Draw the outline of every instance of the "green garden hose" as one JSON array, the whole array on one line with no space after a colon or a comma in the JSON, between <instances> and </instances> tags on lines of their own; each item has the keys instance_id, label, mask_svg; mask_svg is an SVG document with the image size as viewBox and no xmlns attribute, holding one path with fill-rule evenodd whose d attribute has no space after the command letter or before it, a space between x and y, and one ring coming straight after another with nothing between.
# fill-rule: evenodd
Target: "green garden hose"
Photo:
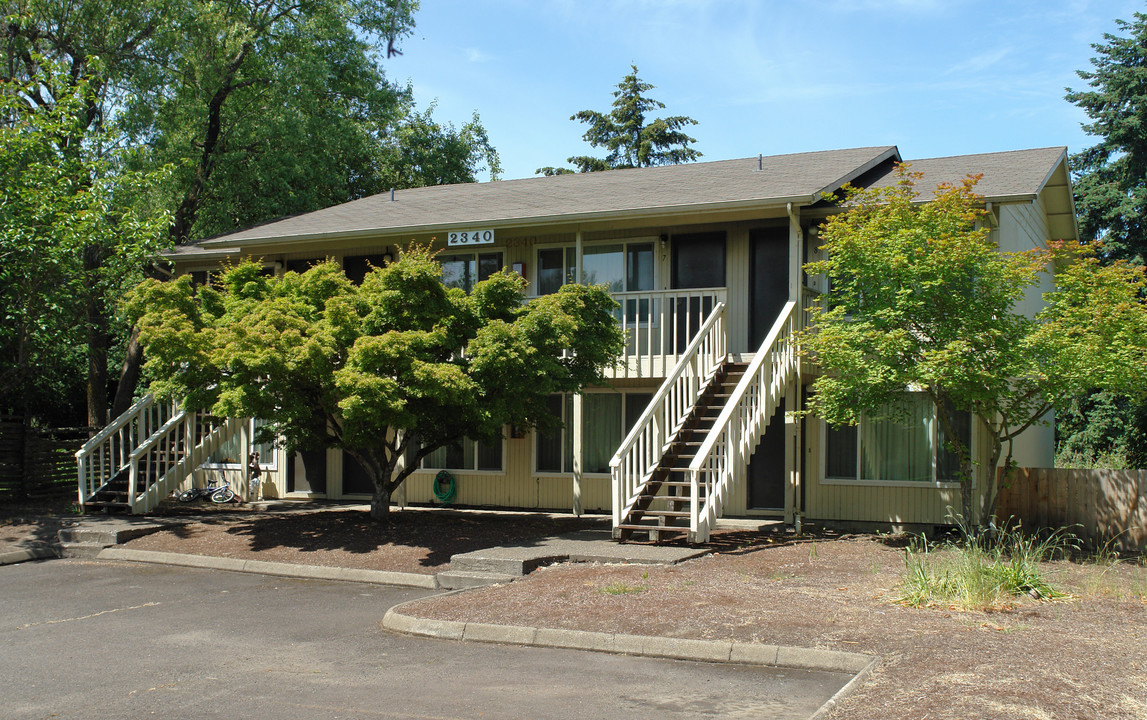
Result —
<instances>
[{"instance_id":1,"label":"green garden hose","mask_svg":"<svg viewBox=\"0 0 1147 720\"><path fill-rule=\"evenodd\" d=\"M440 470L436 476L432 488L433 494L440 504L444 506L449 504L455 499L457 487L455 478L447 470ZM442 492L441 487L444 482L448 482L447 489Z\"/></svg>"}]
</instances>

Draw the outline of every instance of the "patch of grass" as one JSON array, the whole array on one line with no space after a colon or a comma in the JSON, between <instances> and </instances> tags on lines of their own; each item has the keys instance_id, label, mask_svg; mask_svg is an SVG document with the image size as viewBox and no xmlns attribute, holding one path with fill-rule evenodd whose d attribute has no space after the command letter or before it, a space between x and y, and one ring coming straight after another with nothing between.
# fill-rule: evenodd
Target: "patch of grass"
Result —
<instances>
[{"instance_id":1,"label":"patch of grass","mask_svg":"<svg viewBox=\"0 0 1147 720\"><path fill-rule=\"evenodd\" d=\"M931 546L924 537L905 549L905 568L896 602L913 607L953 607L969 610L1002 609L1013 605L1016 599L1026 596L1036 599L1052 599L1066 597L1065 593L1052 586L1041 563L1067 556L1075 547L1074 539L1065 533L1057 533L1041 538L1024 533L1019 526L999 532L991 539L977 539L965 533L961 539Z\"/></svg>"},{"instance_id":2,"label":"patch of grass","mask_svg":"<svg viewBox=\"0 0 1147 720\"><path fill-rule=\"evenodd\" d=\"M645 585L630 585L622 581L615 581L599 588L599 592L610 595L614 595L637 594L642 592L647 589Z\"/></svg>"}]
</instances>

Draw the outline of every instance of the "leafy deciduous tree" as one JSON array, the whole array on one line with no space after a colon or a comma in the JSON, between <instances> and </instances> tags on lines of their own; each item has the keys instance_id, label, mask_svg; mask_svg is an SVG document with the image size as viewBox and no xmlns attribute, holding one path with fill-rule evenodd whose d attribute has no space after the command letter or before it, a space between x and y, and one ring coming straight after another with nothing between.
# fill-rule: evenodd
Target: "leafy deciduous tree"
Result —
<instances>
[{"instance_id":1,"label":"leafy deciduous tree","mask_svg":"<svg viewBox=\"0 0 1147 720\"><path fill-rule=\"evenodd\" d=\"M411 31L417 2L410 0L369 0L365 2L287 2L259 0L121 3L110 0L15 0L6 6L2 52L9 78L29 82L29 108L50 113L60 97L82 96L77 131L69 134L72 149L106 143L106 128L123 129L115 138L127 152L115 172L151 173L152 184L136 194L141 209L165 209L173 219L167 233L172 243L192 240L347 201L390 188L432 183L473 181L484 164L496 178L499 162L477 117L457 130L413 109L410 90L385 80L378 46L397 54L396 43ZM117 328L112 311L115 299L101 283L87 282L79 286L86 301L83 342L86 346L88 424L101 426L108 418L109 386L116 387L112 416L130 405L142 353L134 333L128 340L118 387L108 371L109 358L125 328ZM92 243L80 254L90 276L105 274L106 251ZM65 73L45 73L42 59L66 66ZM76 357L70 346L58 348L57 357Z\"/></svg>"},{"instance_id":2,"label":"leafy deciduous tree","mask_svg":"<svg viewBox=\"0 0 1147 720\"><path fill-rule=\"evenodd\" d=\"M441 268L426 248L413 248L385 267L373 269L358 288L351 284L334 261L318 265L303 274L288 273L281 279L263 277L257 264L240 264L223 274L221 292L202 287L196 295L187 276L168 283L145 281L128 301L139 322L157 394L185 398L185 406L228 416L265 418L268 433L284 437L291 448L341 447L356 460L375 483L370 515L385 520L391 495L429 452L465 437L490 439L501 435L504 424L549 428L556 422L545 410L549 393L576 391L600 378L624 347L613 311L616 306L603 287L565 285L560 292L523 304L524 280L511 273L499 273L475 286L471 294L441 284ZM402 470L398 459L411 459Z\"/></svg>"},{"instance_id":3,"label":"leafy deciduous tree","mask_svg":"<svg viewBox=\"0 0 1147 720\"><path fill-rule=\"evenodd\" d=\"M644 95L656 87L639 79L635 64L630 74L625 76L614 92L613 109L607 114L590 110L579 111L570 118L590 125L583 138L592 146L607 149L606 157L576 156L566 159L582 173L612 169L645 167L690 162L700 157L702 153L689 146L697 141L682 131L684 127L698 123L685 115L646 120L648 112L665 108L665 104ZM537 170L536 174L551 175L573 173L569 168L544 167Z\"/></svg>"},{"instance_id":4,"label":"leafy deciduous tree","mask_svg":"<svg viewBox=\"0 0 1147 720\"><path fill-rule=\"evenodd\" d=\"M1081 249L1058 245L1046 250L1003 253L977 221L985 212L974 190L976 178L938 188L934 198L922 203L914 184L921 178L901 167L899 182L890 188L848 191L846 212L828 218L821 235L829 259L806 266L807 272L827 274L830 284L826 309L812 309L812 326L801 337L803 348L825 371L814 383L808 410L833 424L855 424L862 415L902 420L905 394L909 387L928 394L949 446L958 456L963 520L976 526L994 514L997 493L995 468L1002 462L1010 471L1012 441L1025 430L1090 386L1143 395L1147 390L1147 309L1138 297L1145 284L1142 272L1121 262L1104 265ZM978 475L985 484L982 505L973 502L974 459L954 424L955 411L969 411L990 437L987 467ZM1055 290L1045 294L1046 307L1033 318L1017 312L1016 305L1053 262Z\"/></svg>"},{"instance_id":5,"label":"leafy deciduous tree","mask_svg":"<svg viewBox=\"0 0 1147 720\"><path fill-rule=\"evenodd\" d=\"M155 250L169 217L160 210L147 209L135 199L149 184L162 180L161 173L122 172L118 166L114 138L105 130L91 132L87 117L96 90L83 76L73 81L67 69L37 58L39 78L23 82L10 77L0 81L0 186L4 188L0 211L0 324L0 405L28 413L50 414L45 410L71 398L68 389L77 364L76 350L84 345L86 312L93 298L111 297L139 278L139 269ZM37 107L36 95L46 92L51 87L51 101ZM91 263L92 254L99 254L99 263Z\"/></svg>"}]
</instances>

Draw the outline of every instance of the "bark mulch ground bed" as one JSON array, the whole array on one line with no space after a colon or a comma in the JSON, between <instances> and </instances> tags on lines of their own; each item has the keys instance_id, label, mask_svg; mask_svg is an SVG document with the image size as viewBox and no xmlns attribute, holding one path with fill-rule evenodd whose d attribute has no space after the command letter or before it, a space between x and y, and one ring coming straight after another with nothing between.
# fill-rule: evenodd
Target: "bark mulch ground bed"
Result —
<instances>
[{"instance_id":1,"label":"bark mulch ground bed","mask_svg":"<svg viewBox=\"0 0 1147 720\"><path fill-rule=\"evenodd\" d=\"M873 654L882 658L880 669L830 716L835 719L916 720L926 718L1146 718L1147 703L1147 568L1135 561L1106 565L1064 562L1046 564L1056 584L1074 594L1070 600L1020 602L1010 609L990 613L908 608L893 602L904 565L903 541L844 536L803 539L741 535L742 547L731 547L738 535L724 537L725 550L675 566L563 565L540 569L524 581L420 601L404 611L431 618L814 647Z\"/></svg>"},{"instance_id":2,"label":"bark mulch ground bed","mask_svg":"<svg viewBox=\"0 0 1147 720\"><path fill-rule=\"evenodd\" d=\"M470 511L415 509L392 511L386 527L372 522L367 511L359 509L332 509L310 512L270 513L233 511L213 508L206 504L167 508L168 516L200 512L194 520L126 543L131 548L303 564L432 574L448 569L452 555L505 544L521 543L590 527L609 528L609 520L603 517L584 518L536 513L489 513Z\"/></svg>"},{"instance_id":3,"label":"bark mulch ground bed","mask_svg":"<svg viewBox=\"0 0 1147 720\"><path fill-rule=\"evenodd\" d=\"M827 648L877 655L883 660L878 670L830 716L835 720L916 720L926 718L1147 718L1147 568L1139 558L1107 563L1062 561L1044 564L1056 586L1071 593L1069 599L1053 601L1024 600L995 612L970 612L947 608L913 609L894 603L904 563L904 538L823 534L815 537L728 531L717 536L710 555L673 566L563 564L537 570L523 581L422 600L405 611L431 618ZM427 573L445 569L452 554L510 542L520 542L587 526L585 519L527 513L500 514L411 510L395 513L388 529L370 524L364 511L327 509L306 513L217 512L174 529L132 541L128 546L180 552ZM17 531L0 519L0 535Z\"/></svg>"}]
</instances>

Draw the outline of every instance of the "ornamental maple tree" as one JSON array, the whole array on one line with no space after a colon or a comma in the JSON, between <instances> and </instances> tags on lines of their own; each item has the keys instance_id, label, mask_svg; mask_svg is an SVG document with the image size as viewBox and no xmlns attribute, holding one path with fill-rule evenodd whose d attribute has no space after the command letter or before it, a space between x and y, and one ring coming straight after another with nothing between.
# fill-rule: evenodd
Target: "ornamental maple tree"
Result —
<instances>
[{"instance_id":1,"label":"ornamental maple tree","mask_svg":"<svg viewBox=\"0 0 1147 720\"><path fill-rule=\"evenodd\" d=\"M1101 264L1087 248L1062 243L1023 252L1002 252L981 220L985 213L982 198L973 192L978 176L938 186L933 197L922 198L915 185L923 177L901 165L897 182L889 188L846 191L845 211L829 218L820 232L828 259L805 266L810 274L826 274L830 287L824 307L810 309L811 323L800 339L804 351L825 373L815 380L808 410L832 424L856 424L862 415L895 420L903 418L905 391L912 389L928 394L951 451L958 455L963 521L977 527L993 515L998 492L995 469L1002 462L1009 473L1014 439L1086 389L1098 387L1143 396L1147 391L1147 308L1139 298L1145 282L1142 270L1122 263ZM985 484L980 505L974 500L975 459L953 424L956 411L969 412L990 440L987 468L978 475ZM1018 312L1016 305L1052 266L1055 288L1044 295L1045 307L1033 317Z\"/></svg>"},{"instance_id":2,"label":"ornamental maple tree","mask_svg":"<svg viewBox=\"0 0 1147 720\"><path fill-rule=\"evenodd\" d=\"M370 516L378 522L386 520L391 495L432 451L465 437L488 440L500 437L506 424L550 430L558 421L545 409L550 393L575 392L598 380L623 350L623 337L613 314L616 304L602 286L564 285L559 292L524 303L524 279L505 271L477 284L469 294L441 283L441 267L428 249L415 247L384 267L371 269L360 286L353 285L333 259L281 278L263 276L260 265L247 261L223 272L219 289L193 286L186 275L169 282L145 281L129 296L128 307L138 320L155 394L183 399L185 408L206 410L218 416L264 418L263 440L279 437L292 449L341 448L361 465L375 486Z\"/></svg>"}]
</instances>

